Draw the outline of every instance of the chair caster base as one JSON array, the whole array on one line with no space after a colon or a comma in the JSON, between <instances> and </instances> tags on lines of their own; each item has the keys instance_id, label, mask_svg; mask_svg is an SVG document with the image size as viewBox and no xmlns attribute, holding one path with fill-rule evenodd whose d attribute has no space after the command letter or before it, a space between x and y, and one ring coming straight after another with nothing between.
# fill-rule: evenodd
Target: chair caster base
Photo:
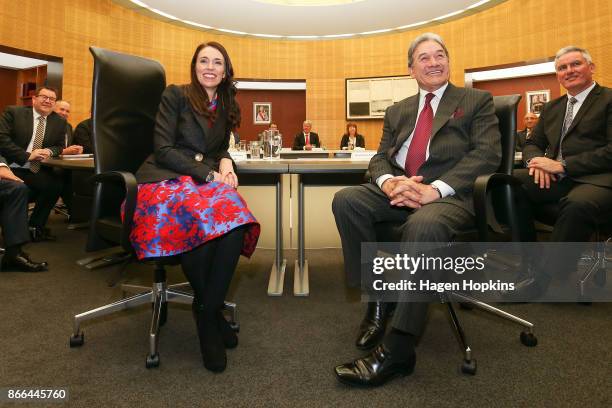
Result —
<instances>
[{"instance_id":1,"label":"chair caster base","mask_svg":"<svg viewBox=\"0 0 612 408\"><path fill-rule=\"evenodd\" d=\"M71 348L81 347L84 343L84 334L85 333L81 332L80 333L71 335L69 343Z\"/></svg>"},{"instance_id":2,"label":"chair caster base","mask_svg":"<svg viewBox=\"0 0 612 408\"><path fill-rule=\"evenodd\" d=\"M147 369L160 367L159 366L160 362L159 353L155 353L157 354L151 355L152 354L147 355L146 360L146 367Z\"/></svg>"},{"instance_id":3,"label":"chair caster base","mask_svg":"<svg viewBox=\"0 0 612 408\"><path fill-rule=\"evenodd\" d=\"M240 329L240 324L234 321L230 321L229 324L232 330L236 332L237 333L239 333Z\"/></svg>"},{"instance_id":4,"label":"chair caster base","mask_svg":"<svg viewBox=\"0 0 612 408\"><path fill-rule=\"evenodd\" d=\"M520 339L521 343L527 347L534 347L537 345L538 341L536 336L532 333L523 331L520 335Z\"/></svg>"},{"instance_id":5,"label":"chair caster base","mask_svg":"<svg viewBox=\"0 0 612 408\"><path fill-rule=\"evenodd\" d=\"M477 364L475 359L468 360L464 360L461 365L460 369L461 373L469 375L475 375L477 370Z\"/></svg>"}]
</instances>

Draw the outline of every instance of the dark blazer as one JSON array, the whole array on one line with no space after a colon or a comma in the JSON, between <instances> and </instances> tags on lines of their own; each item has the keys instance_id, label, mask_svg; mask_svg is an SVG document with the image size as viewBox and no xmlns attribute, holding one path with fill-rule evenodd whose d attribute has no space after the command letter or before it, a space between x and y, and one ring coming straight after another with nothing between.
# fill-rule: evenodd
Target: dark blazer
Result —
<instances>
[{"instance_id":1,"label":"dark blazer","mask_svg":"<svg viewBox=\"0 0 612 408\"><path fill-rule=\"evenodd\" d=\"M89 154L93 153L92 136L93 132L92 125L92 119L86 119L79 123L75 129L73 139L73 144L79 145L83 147L83 153L87 153Z\"/></svg>"},{"instance_id":2,"label":"dark blazer","mask_svg":"<svg viewBox=\"0 0 612 408\"><path fill-rule=\"evenodd\" d=\"M357 134L356 137L356 146L354 147L360 147L365 148L365 142L364 138L361 134ZM340 147L341 150L344 147L348 147L349 135L345 133L342 137Z\"/></svg>"},{"instance_id":3,"label":"dark blazer","mask_svg":"<svg viewBox=\"0 0 612 408\"><path fill-rule=\"evenodd\" d=\"M292 150L303 150L305 145L305 136L303 132L299 132L301 133L296 134L294 140L292 148ZM310 140L310 144L315 147L320 147L320 143L319 138L317 133L312 132L311 131L309 135Z\"/></svg>"},{"instance_id":4,"label":"dark blazer","mask_svg":"<svg viewBox=\"0 0 612 408\"><path fill-rule=\"evenodd\" d=\"M227 119L222 103L218 104L217 117L214 125L210 128L208 120L194 111L183 93L182 87L170 84L163 92L156 120L154 132L154 153L148 157L137 172L136 176L138 183L155 182L175 178L185 174L199 181L204 181L211 170L218 170L220 159L225 158L232 159L228 151L230 128L227 124Z\"/></svg>"},{"instance_id":5,"label":"dark blazer","mask_svg":"<svg viewBox=\"0 0 612 408\"><path fill-rule=\"evenodd\" d=\"M429 150L429 157L420 169L420 174L425 178L423 182L428 184L437 179L443 181L455 190L455 195L441 200L453 203L473 212L472 195L474 180L480 175L494 172L499 166L501 159L500 135L492 97L490 93L472 88L459 88L449 83L435 114ZM387 108L384 119L383 134L377 154L371 159L369 167L372 183L380 176L387 174L396 176L405 174L405 170L396 163L395 156L403 144L414 130L418 113L419 94L417 94Z\"/></svg>"},{"instance_id":6,"label":"dark blazer","mask_svg":"<svg viewBox=\"0 0 612 408\"><path fill-rule=\"evenodd\" d=\"M9 163L16 163L23 166L27 161L30 155L26 150L32 138L33 130L33 108L24 106L8 106L0 118L0 151ZM42 147L51 150L53 156L58 156L62 152L65 142L66 122L61 116L53 111L47 118L45 130L45 134Z\"/></svg>"},{"instance_id":7,"label":"dark blazer","mask_svg":"<svg viewBox=\"0 0 612 408\"><path fill-rule=\"evenodd\" d=\"M73 130L72 126L68 123L66 123L65 136L65 146L63 147L67 147L73 145L73 139L74 135L73 134Z\"/></svg>"},{"instance_id":8,"label":"dark blazer","mask_svg":"<svg viewBox=\"0 0 612 408\"><path fill-rule=\"evenodd\" d=\"M612 89L597 84L587 96L576 115L565 136L562 145L562 152L566 165L566 175L576 181L611 188L612 184ZM555 159L559 151L559 142L567 104L567 94L544 105L538 124L535 128L532 136L526 143L523 153L523 158L526 162L534 157L545 156Z\"/></svg>"},{"instance_id":9,"label":"dark blazer","mask_svg":"<svg viewBox=\"0 0 612 408\"><path fill-rule=\"evenodd\" d=\"M525 145L526 139L527 131L526 129L521 131L517 132L516 137L516 146L515 151L520 152L522 152ZM533 135L533 130L532 133Z\"/></svg>"}]
</instances>

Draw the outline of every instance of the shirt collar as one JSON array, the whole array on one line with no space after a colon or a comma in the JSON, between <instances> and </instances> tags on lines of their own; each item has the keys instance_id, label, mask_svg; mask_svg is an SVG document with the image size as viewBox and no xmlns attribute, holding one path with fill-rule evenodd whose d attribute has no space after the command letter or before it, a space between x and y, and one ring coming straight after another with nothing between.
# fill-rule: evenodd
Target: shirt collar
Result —
<instances>
[{"instance_id":1,"label":"shirt collar","mask_svg":"<svg viewBox=\"0 0 612 408\"><path fill-rule=\"evenodd\" d=\"M450 82L446 82L445 84L436 90L432 92L435 96L434 98L438 98L440 100L442 97ZM424 90L420 87L419 92L420 102L422 102L427 94L431 92Z\"/></svg>"},{"instance_id":2,"label":"shirt collar","mask_svg":"<svg viewBox=\"0 0 612 408\"><path fill-rule=\"evenodd\" d=\"M595 86L597 82L593 82L589 87L576 95L572 95L568 93L568 101L572 96L576 98L579 103L582 103L586 98L590 92Z\"/></svg>"}]
</instances>

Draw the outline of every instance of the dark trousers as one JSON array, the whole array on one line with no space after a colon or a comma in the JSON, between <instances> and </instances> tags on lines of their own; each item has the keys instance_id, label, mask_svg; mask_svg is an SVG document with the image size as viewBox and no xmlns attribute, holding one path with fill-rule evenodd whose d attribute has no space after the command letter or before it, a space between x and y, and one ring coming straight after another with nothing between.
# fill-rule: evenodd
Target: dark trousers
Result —
<instances>
[{"instance_id":1,"label":"dark trousers","mask_svg":"<svg viewBox=\"0 0 612 408\"><path fill-rule=\"evenodd\" d=\"M434 202L415 210L390 206L388 197L378 187L372 184L344 188L335 195L332 207L342 244L345 269L349 286L358 286L361 280L361 242L376 242L375 222L394 222L403 223L401 242L449 242L460 232L470 228L474 225L474 217L466 209L447 202ZM408 299L399 303L395 311L392 323L393 327L417 336L422 333L426 322L428 303L412 302Z\"/></svg>"},{"instance_id":2,"label":"dark trousers","mask_svg":"<svg viewBox=\"0 0 612 408\"><path fill-rule=\"evenodd\" d=\"M60 195L63 187L63 177L56 175L50 168L42 167L38 173L32 173L29 169L17 168L12 169L15 175L23 180L30 190L30 201L35 201L35 206L30 217L29 224L32 227L39 227L41 228L45 226L48 218Z\"/></svg>"},{"instance_id":3,"label":"dark trousers","mask_svg":"<svg viewBox=\"0 0 612 408\"><path fill-rule=\"evenodd\" d=\"M533 182L533 177L529 175L528 169L520 169L515 172L515 176L523 182L523 195L519 198L517 206L525 240L535 242L537 239L533 221L538 219L538 207L552 204L558 206L558 215L555 221L550 239L551 242L588 242L596 230L598 224L610 221L603 217L608 217L612 212L612 188L607 188L594 185L576 182L567 177L552 183L549 189L542 189ZM583 249L578 245L570 245L566 247L547 247L542 251L527 254L528 260L534 265L536 273L551 277L552 273L564 276L576 269L576 263Z\"/></svg>"},{"instance_id":4,"label":"dark trousers","mask_svg":"<svg viewBox=\"0 0 612 408\"><path fill-rule=\"evenodd\" d=\"M533 223L538 205L551 204L559 204L559 213L550 240L554 242L587 242L594 232L598 224L608 221L602 218L612 212L612 187L608 188L576 182L566 177L557 182L552 182L550 189L542 189L533 182L533 177L529 175L527 168L515 171L514 175L523 182L523 189L526 194L518 204L518 208L521 219L525 221L524 228L528 235L534 242L536 237Z\"/></svg>"},{"instance_id":5,"label":"dark trousers","mask_svg":"<svg viewBox=\"0 0 612 408\"><path fill-rule=\"evenodd\" d=\"M27 186L24 183L6 180L0 180L0 225L4 240L4 246L9 247L29 242L28 222L27 217L28 195L29 191Z\"/></svg>"}]
</instances>

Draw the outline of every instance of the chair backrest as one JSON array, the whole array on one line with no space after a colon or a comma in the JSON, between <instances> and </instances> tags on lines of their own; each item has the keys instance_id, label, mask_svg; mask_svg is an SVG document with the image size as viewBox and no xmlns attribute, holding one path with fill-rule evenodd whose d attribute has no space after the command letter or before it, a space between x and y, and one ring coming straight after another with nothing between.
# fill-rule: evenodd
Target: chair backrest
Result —
<instances>
[{"instance_id":1,"label":"chair backrest","mask_svg":"<svg viewBox=\"0 0 612 408\"><path fill-rule=\"evenodd\" d=\"M134 173L153 150L153 132L156 116L162 93L166 86L164 69L159 62L144 58L120 53L95 47L89 47L94 59L94 70L92 92L92 114L93 140L96 174L112 171L121 171ZM90 231L88 239L87 250L96 250L121 243L120 229L112 223L99 222L100 220L119 219L119 209L124 197L124 191L111 185L98 184L95 189Z\"/></svg>"},{"instance_id":2,"label":"chair backrest","mask_svg":"<svg viewBox=\"0 0 612 408\"><path fill-rule=\"evenodd\" d=\"M512 173L514 165L514 157L516 140L517 122L517 110L521 95L506 95L502 96L494 96L495 113L499 122L499 128L501 135L502 160L498 172L510 175Z\"/></svg>"}]
</instances>

